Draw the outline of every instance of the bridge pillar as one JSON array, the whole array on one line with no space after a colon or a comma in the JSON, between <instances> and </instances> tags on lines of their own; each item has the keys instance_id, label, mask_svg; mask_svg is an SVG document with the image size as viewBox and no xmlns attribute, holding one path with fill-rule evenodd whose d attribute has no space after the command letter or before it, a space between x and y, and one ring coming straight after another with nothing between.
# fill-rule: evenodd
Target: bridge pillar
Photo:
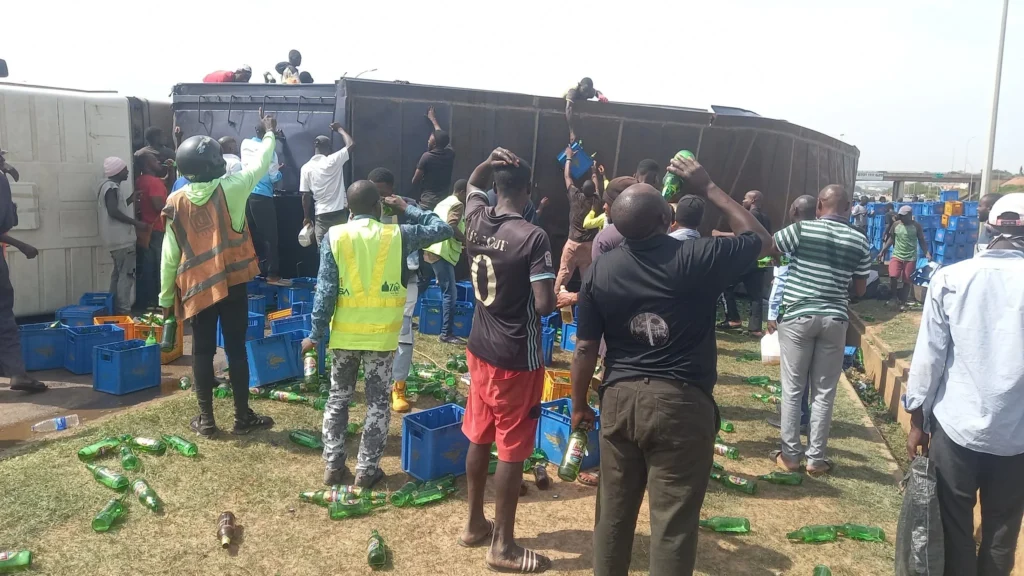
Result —
<instances>
[{"instance_id":1,"label":"bridge pillar","mask_svg":"<svg viewBox=\"0 0 1024 576\"><path fill-rule=\"evenodd\" d=\"M902 201L903 195L903 187L904 182L898 180L893 182L892 197L892 201Z\"/></svg>"}]
</instances>

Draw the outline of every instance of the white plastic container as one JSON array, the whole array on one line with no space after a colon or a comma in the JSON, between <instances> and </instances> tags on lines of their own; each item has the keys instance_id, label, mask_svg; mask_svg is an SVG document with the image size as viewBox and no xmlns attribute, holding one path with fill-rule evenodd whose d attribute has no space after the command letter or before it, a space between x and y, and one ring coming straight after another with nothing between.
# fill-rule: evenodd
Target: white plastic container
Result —
<instances>
[{"instance_id":1,"label":"white plastic container","mask_svg":"<svg viewBox=\"0 0 1024 576\"><path fill-rule=\"evenodd\" d=\"M781 354L779 341L778 330L773 333L764 335L761 340L761 355L763 364L772 365L776 365L780 363Z\"/></svg>"}]
</instances>

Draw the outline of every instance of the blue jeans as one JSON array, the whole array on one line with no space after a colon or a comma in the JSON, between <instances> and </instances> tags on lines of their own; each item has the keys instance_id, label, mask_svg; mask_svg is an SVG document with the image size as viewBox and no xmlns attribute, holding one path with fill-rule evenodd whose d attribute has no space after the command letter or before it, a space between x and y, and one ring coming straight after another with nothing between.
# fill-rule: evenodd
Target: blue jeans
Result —
<instances>
[{"instance_id":1,"label":"blue jeans","mask_svg":"<svg viewBox=\"0 0 1024 576\"><path fill-rule=\"evenodd\" d=\"M457 292L455 273L455 266L442 258L431 264L438 284L442 292L443 297L442 316L442 323L441 336L452 336L452 322Z\"/></svg>"}]
</instances>

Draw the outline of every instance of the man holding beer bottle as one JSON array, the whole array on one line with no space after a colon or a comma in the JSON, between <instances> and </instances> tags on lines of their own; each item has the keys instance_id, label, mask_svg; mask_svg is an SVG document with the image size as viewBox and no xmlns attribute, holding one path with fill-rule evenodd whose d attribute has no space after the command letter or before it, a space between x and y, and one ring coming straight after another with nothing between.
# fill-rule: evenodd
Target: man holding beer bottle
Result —
<instances>
[{"instance_id":1,"label":"man holding beer bottle","mask_svg":"<svg viewBox=\"0 0 1024 576\"><path fill-rule=\"evenodd\" d=\"M245 220L246 202L256 183L266 174L274 153L276 119L263 115L260 109L261 123L266 132L260 144L258 162L235 174L225 175L226 165L219 142L207 136L194 136L185 140L177 149L176 160L179 172L191 182L170 195L163 211L166 225L162 254L160 305L166 318L174 318L174 308L179 300L183 316L178 321L191 320L193 332L193 369L200 414L189 423L192 430L203 437L212 437L217 431L213 413L214 359L218 324L224 336L224 347L229 361L235 411L234 434L245 434L255 429L270 428L274 423L270 417L257 415L248 406L249 369L245 344L248 319L247 283L258 274L259 269Z\"/></svg>"}]
</instances>

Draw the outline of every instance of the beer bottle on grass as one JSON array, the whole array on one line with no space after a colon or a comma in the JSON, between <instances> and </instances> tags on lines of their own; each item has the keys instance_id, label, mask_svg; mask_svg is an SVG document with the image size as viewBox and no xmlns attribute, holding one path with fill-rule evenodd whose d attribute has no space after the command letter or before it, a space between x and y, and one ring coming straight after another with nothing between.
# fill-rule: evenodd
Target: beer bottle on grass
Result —
<instances>
[{"instance_id":1,"label":"beer bottle on grass","mask_svg":"<svg viewBox=\"0 0 1024 576\"><path fill-rule=\"evenodd\" d=\"M0 552L0 573L13 572L19 569L27 568L31 566L31 552L28 550L23 550L19 551L12 551Z\"/></svg>"},{"instance_id":2,"label":"beer bottle on grass","mask_svg":"<svg viewBox=\"0 0 1024 576\"><path fill-rule=\"evenodd\" d=\"M813 576L832 576L832 572L828 566L822 565L818 565L814 567Z\"/></svg>"},{"instance_id":3,"label":"beer bottle on grass","mask_svg":"<svg viewBox=\"0 0 1024 576\"><path fill-rule=\"evenodd\" d=\"M756 491L756 483L740 477L714 472L710 472L710 478L728 487L738 490L747 494L754 494Z\"/></svg>"},{"instance_id":4,"label":"beer bottle on grass","mask_svg":"<svg viewBox=\"0 0 1024 576\"><path fill-rule=\"evenodd\" d=\"M129 443L133 448L142 452L157 455L162 455L166 452L167 446L164 440L142 437L129 437Z\"/></svg>"},{"instance_id":5,"label":"beer bottle on grass","mask_svg":"<svg viewBox=\"0 0 1024 576\"><path fill-rule=\"evenodd\" d=\"M334 520L363 516L367 515L375 508L385 505L385 502L378 502L368 499L364 499L348 500L343 499L329 504L329 517Z\"/></svg>"},{"instance_id":6,"label":"beer bottle on grass","mask_svg":"<svg viewBox=\"0 0 1024 576\"><path fill-rule=\"evenodd\" d=\"M779 404L781 401L781 397L770 394L761 394L755 393L751 395L753 398L761 401L765 404Z\"/></svg>"},{"instance_id":7,"label":"beer bottle on grass","mask_svg":"<svg viewBox=\"0 0 1024 576\"><path fill-rule=\"evenodd\" d=\"M867 526L848 523L836 527L837 533L842 536L852 539L868 542L885 542L885 536L884 532L880 527Z\"/></svg>"},{"instance_id":8,"label":"beer bottle on grass","mask_svg":"<svg viewBox=\"0 0 1024 576\"><path fill-rule=\"evenodd\" d=\"M401 488L390 495L390 503L397 507L404 507L408 505L413 494L420 489L421 484L411 481L402 486Z\"/></svg>"},{"instance_id":9,"label":"beer bottle on grass","mask_svg":"<svg viewBox=\"0 0 1024 576\"><path fill-rule=\"evenodd\" d=\"M306 403L307 399L303 396L294 392L289 392L280 390L276 390L270 392L267 398L289 403Z\"/></svg>"},{"instance_id":10,"label":"beer bottle on grass","mask_svg":"<svg viewBox=\"0 0 1024 576\"><path fill-rule=\"evenodd\" d=\"M123 491L128 488L129 482L125 476L112 471L106 467L90 464L86 464L87 469L91 472L97 481L107 487L119 491Z\"/></svg>"},{"instance_id":11,"label":"beer bottle on grass","mask_svg":"<svg viewBox=\"0 0 1024 576\"><path fill-rule=\"evenodd\" d=\"M753 385L760 386L768 385L770 382L770 378L766 376L753 376L746 378L746 382Z\"/></svg>"},{"instance_id":12,"label":"beer bottle on grass","mask_svg":"<svg viewBox=\"0 0 1024 576\"><path fill-rule=\"evenodd\" d=\"M713 461L712 463L712 467L715 471L716 470L724 471L724 467L723 465L718 463L718 462Z\"/></svg>"},{"instance_id":13,"label":"beer bottle on grass","mask_svg":"<svg viewBox=\"0 0 1024 576\"><path fill-rule=\"evenodd\" d=\"M549 489L551 485L551 481L544 464L539 463L534 467L533 472L535 479L535 483L540 490L545 490Z\"/></svg>"},{"instance_id":14,"label":"beer bottle on grass","mask_svg":"<svg viewBox=\"0 0 1024 576\"><path fill-rule=\"evenodd\" d=\"M735 428L734 424L730 422L725 420L721 420L720 430L726 432L734 432Z\"/></svg>"},{"instance_id":15,"label":"beer bottle on grass","mask_svg":"<svg viewBox=\"0 0 1024 576\"><path fill-rule=\"evenodd\" d=\"M122 500L119 496L109 500L105 506L97 515L93 520L91 525L93 530L97 532L104 532L108 531L117 519L123 515L124 511Z\"/></svg>"},{"instance_id":16,"label":"beer bottle on grass","mask_svg":"<svg viewBox=\"0 0 1024 576\"><path fill-rule=\"evenodd\" d=\"M359 422L349 422L346 427L345 435L349 437L354 436L360 434L362 430L363 424Z\"/></svg>"},{"instance_id":17,"label":"beer bottle on grass","mask_svg":"<svg viewBox=\"0 0 1024 576\"><path fill-rule=\"evenodd\" d=\"M558 475L561 480L568 482L575 482L578 476L580 469L587 447L588 440L586 432L580 427L573 431L569 438L567 446L560 465L558 469Z\"/></svg>"},{"instance_id":18,"label":"beer bottle on grass","mask_svg":"<svg viewBox=\"0 0 1024 576\"><path fill-rule=\"evenodd\" d=\"M234 515L231 511L226 511L219 516L218 523L218 530L217 534L221 542L222 548L228 548L231 544L236 532L236 520Z\"/></svg>"},{"instance_id":19,"label":"beer bottle on grass","mask_svg":"<svg viewBox=\"0 0 1024 576\"><path fill-rule=\"evenodd\" d=\"M176 435L162 435L163 439L185 457L195 457L198 453L198 448L195 444Z\"/></svg>"},{"instance_id":20,"label":"beer bottle on grass","mask_svg":"<svg viewBox=\"0 0 1024 576\"><path fill-rule=\"evenodd\" d=\"M782 393L782 389L780 386L772 385L767 385L762 388L770 394L776 395L780 395Z\"/></svg>"},{"instance_id":21,"label":"beer bottle on grass","mask_svg":"<svg viewBox=\"0 0 1024 576\"><path fill-rule=\"evenodd\" d=\"M313 435L304 431L297 430L290 432L289 439L296 444L312 449L322 449L323 445L320 439Z\"/></svg>"},{"instance_id":22,"label":"beer bottle on grass","mask_svg":"<svg viewBox=\"0 0 1024 576\"><path fill-rule=\"evenodd\" d=\"M387 561L387 552L385 544L382 538L379 534L377 530L372 530L368 543L367 556L368 565L374 569L383 567Z\"/></svg>"},{"instance_id":23,"label":"beer bottle on grass","mask_svg":"<svg viewBox=\"0 0 1024 576\"><path fill-rule=\"evenodd\" d=\"M819 525L808 525L791 532L787 533L787 539L795 541L801 541L806 543L827 542L834 542L837 538L837 531L835 526Z\"/></svg>"},{"instance_id":24,"label":"beer bottle on grass","mask_svg":"<svg viewBox=\"0 0 1024 576\"><path fill-rule=\"evenodd\" d=\"M722 517L716 516L704 520L700 520L700 526L716 532L739 533L746 533L750 532L750 523L748 519L739 517Z\"/></svg>"},{"instance_id":25,"label":"beer bottle on grass","mask_svg":"<svg viewBox=\"0 0 1024 576\"><path fill-rule=\"evenodd\" d=\"M182 376L179 380L179 388L182 390L187 390L191 388L192 384L191 379L187 376Z\"/></svg>"},{"instance_id":26,"label":"beer bottle on grass","mask_svg":"<svg viewBox=\"0 0 1024 576\"><path fill-rule=\"evenodd\" d=\"M219 386L213 389L213 396L218 399L223 399L233 397L233 388L226 386Z\"/></svg>"},{"instance_id":27,"label":"beer bottle on grass","mask_svg":"<svg viewBox=\"0 0 1024 576\"><path fill-rule=\"evenodd\" d=\"M130 446L126 445L122 445L120 449L121 461L122 468L127 471L132 471L138 469L140 465L140 462L138 458L134 453Z\"/></svg>"},{"instance_id":28,"label":"beer bottle on grass","mask_svg":"<svg viewBox=\"0 0 1024 576\"><path fill-rule=\"evenodd\" d=\"M120 439L112 437L107 437L95 443L82 448L78 452L78 457L81 461L86 462L92 461L100 458L115 451L121 443Z\"/></svg>"},{"instance_id":29,"label":"beer bottle on grass","mask_svg":"<svg viewBox=\"0 0 1024 576\"><path fill-rule=\"evenodd\" d=\"M493 475L496 471L498 463L497 459L492 457L489 461L488 466L488 475Z\"/></svg>"},{"instance_id":30,"label":"beer bottle on grass","mask_svg":"<svg viewBox=\"0 0 1024 576\"><path fill-rule=\"evenodd\" d=\"M793 472L772 471L774 472L757 477L760 479L774 484L787 485L799 485L802 483L803 477L800 473Z\"/></svg>"},{"instance_id":31,"label":"beer bottle on grass","mask_svg":"<svg viewBox=\"0 0 1024 576\"><path fill-rule=\"evenodd\" d=\"M442 485L432 484L428 483L422 488L413 493L409 504L418 507L424 506L430 503L445 499L448 495L456 490L455 486L450 487Z\"/></svg>"},{"instance_id":32,"label":"beer bottle on grass","mask_svg":"<svg viewBox=\"0 0 1024 576\"><path fill-rule=\"evenodd\" d=\"M155 492L147 483L144 479L138 479L132 483L132 490L142 504L154 512L159 512L163 504Z\"/></svg>"},{"instance_id":33,"label":"beer bottle on grass","mask_svg":"<svg viewBox=\"0 0 1024 576\"><path fill-rule=\"evenodd\" d=\"M730 459L737 460L741 457L740 456L738 449L721 443L715 443L714 448L714 452L719 455L724 456Z\"/></svg>"}]
</instances>

